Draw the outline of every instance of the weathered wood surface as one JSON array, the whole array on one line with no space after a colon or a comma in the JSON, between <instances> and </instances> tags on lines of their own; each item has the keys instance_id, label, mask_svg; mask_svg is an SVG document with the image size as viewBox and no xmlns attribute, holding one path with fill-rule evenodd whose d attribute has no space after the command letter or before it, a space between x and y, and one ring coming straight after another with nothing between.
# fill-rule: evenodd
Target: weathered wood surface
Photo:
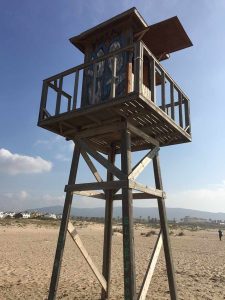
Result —
<instances>
[{"instance_id":1,"label":"weathered wood surface","mask_svg":"<svg viewBox=\"0 0 225 300\"><path fill-rule=\"evenodd\" d=\"M154 248L148 265L147 269L142 285L138 296L138 300L145 300L153 274L155 269L158 258L161 250L162 244L162 236L161 231L160 231Z\"/></svg>"},{"instance_id":2,"label":"weathered wood surface","mask_svg":"<svg viewBox=\"0 0 225 300\"><path fill-rule=\"evenodd\" d=\"M160 220L161 229L163 238L163 244L165 257L167 272L168 281L170 290L170 294L171 300L177 300L178 298L176 284L174 267L172 258L172 254L169 236L169 231L167 221L166 211L164 198L158 198L158 205ZM159 157L157 154L153 159L153 166L155 178L155 184L157 189L159 189L163 190Z\"/></svg>"},{"instance_id":3,"label":"weathered wood surface","mask_svg":"<svg viewBox=\"0 0 225 300\"><path fill-rule=\"evenodd\" d=\"M124 300L136 300L136 278L135 263L134 244L133 211L132 190L125 186L122 190L122 211L123 233L123 251L124 273ZM123 131L121 142L121 167L124 174L128 177L132 170L131 167L131 136L127 129Z\"/></svg>"},{"instance_id":4,"label":"weathered wood surface","mask_svg":"<svg viewBox=\"0 0 225 300\"><path fill-rule=\"evenodd\" d=\"M161 191L163 190L152 188L150 187L137 182L132 180L129 180L129 187L136 190L149 194L155 197L161 198L165 198L166 196L165 192Z\"/></svg>"},{"instance_id":5,"label":"weathered wood surface","mask_svg":"<svg viewBox=\"0 0 225 300\"><path fill-rule=\"evenodd\" d=\"M62 217L59 234L57 245L54 262L49 292L48 300L55 300L56 298L57 290L59 279L64 249L66 237L67 230L69 219L72 202L73 196L71 192L67 192L66 195L63 212ZM69 178L68 183L73 185L76 180L80 154L80 149L78 145L76 144L74 148L74 151L71 166Z\"/></svg>"},{"instance_id":6,"label":"weathered wood surface","mask_svg":"<svg viewBox=\"0 0 225 300\"><path fill-rule=\"evenodd\" d=\"M73 194L79 195L81 196L94 198L98 199L102 199L105 200L105 195L106 194L97 192L94 190L95 191L90 190L88 191L73 191Z\"/></svg>"},{"instance_id":7,"label":"weathered wood surface","mask_svg":"<svg viewBox=\"0 0 225 300\"><path fill-rule=\"evenodd\" d=\"M100 182L99 183L95 182L88 183L76 184L66 185L65 188L65 192L87 191L94 190L110 190L119 189L124 187L128 187L128 181L126 180L116 180L118 181L114 181ZM133 183L130 185L134 185Z\"/></svg>"},{"instance_id":8,"label":"weathered wood surface","mask_svg":"<svg viewBox=\"0 0 225 300\"><path fill-rule=\"evenodd\" d=\"M129 174L128 179L135 180L147 166L152 160L153 157L158 153L159 149L159 147L155 147L146 154L133 168L131 173Z\"/></svg>"},{"instance_id":9,"label":"weathered wood surface","mask_svg":"<svg viewBox=\"0 0 225 300\"><path fill-rule=\"evenodd\" d=\"M75 228L71 222L69 222L68 225L68 231L70 235L80 251L83 256L93 272L95 276L101 285L104 289L105 291L107 288L107 283L104 277L98 270L84 246Z\"/></svg>"},{"instance_id":10,"label":"weathered wood surface","mask_svg":"<svg viewBox=\"0 0 225 300\"><path fill-rule=\"evenodd\" d=\"M101 297L102 300L105 299L110 299L111 276L111 258L112 240L112 236L113 232L112 231L113 209L113 191L111 190L106 190L105 193L106 202L105 203L105 220L104 233L103 254L103 258L102 273L106 280L107 284L107 289L106 291L102 290ZM115 149L114 145L111 145L111 150L108 156L108 160L113 166L115 163ZM107 182L111 182L115 179L114 178L113 174L109 171L107 171Z\"/></svg>"},{"instance_id":11,"label":"weathered wood surface","mask_svg":"<svg viewBox=\"0 0 225 300\"><path fill-rule=\"evenodd\" d=\"M121 180L126 179L126 177L121 170L109 162L108 161L107 159L102 156L102 155L90 148L90 146L82 140L81 139L77 139L76 141L80 146L82 150L84 150L95 159L104 167L108 170L114 175Z\"/></svg>"}]
</instances>

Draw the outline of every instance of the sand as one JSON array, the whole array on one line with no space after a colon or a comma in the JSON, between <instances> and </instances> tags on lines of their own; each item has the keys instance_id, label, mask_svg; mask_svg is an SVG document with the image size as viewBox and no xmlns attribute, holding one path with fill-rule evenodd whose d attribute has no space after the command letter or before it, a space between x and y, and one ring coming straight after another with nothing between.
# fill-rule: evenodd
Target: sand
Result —
<instances>
[{"instance_id":1,"label":"sand","mask_svg":"<svg viewBox=\"0 0 225 300\"><path fill-rule=\"evenodd\" d=\"M46 227L33 224L26 224L26 226L19 226L14 224L9 226L0 226L0 300L9 299L47 299L50 278L58 233L58 227ZM225 239L220 242L216 230L202 230L196 231L184 230L184 236L177 236L179 229L171 237L171 241L176 274L179 299L225 299ZM101 287L68 234L65 249L57 299L99 299ZM139 226L135 231L135 248L137 283L137 290L139 290L146 268L150 254L157 236L144 237L141 233L151 229ZM103 225L91 224L77 228L79 233L86 248L97 266L101 271L103 232ZM112 278L111 299L123 299L122 244L122 236L119 232L113 235L112 262ZM164 254L162 249L147 297L147 299L170 299L165 267Z\"/></svg>"}]
</instances>

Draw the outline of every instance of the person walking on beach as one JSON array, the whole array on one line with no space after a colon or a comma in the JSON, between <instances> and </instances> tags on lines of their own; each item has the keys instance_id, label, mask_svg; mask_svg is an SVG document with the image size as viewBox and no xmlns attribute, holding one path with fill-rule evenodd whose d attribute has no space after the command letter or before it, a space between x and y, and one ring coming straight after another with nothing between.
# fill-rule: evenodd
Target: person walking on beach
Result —
<instances>
[{"instance_id":1,"label":"person walking on beach","mask_svg":"<svg viewBox=\"0 0 225 300\"><path fill-rule=\"evenodd\" d=\"M218 231L219 237L220 242L221 241L223 234L222 230L220 228Z\"/></svg>"}]
</instances>

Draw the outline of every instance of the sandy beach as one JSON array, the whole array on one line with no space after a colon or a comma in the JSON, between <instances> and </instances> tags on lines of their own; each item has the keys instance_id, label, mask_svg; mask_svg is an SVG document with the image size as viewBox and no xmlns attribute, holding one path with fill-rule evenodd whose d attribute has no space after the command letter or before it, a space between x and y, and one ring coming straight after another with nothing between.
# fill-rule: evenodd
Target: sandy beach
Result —
<instances>
[{"instance_id":1,"label":"sandy beach","mask_svg":"<svg viewBox=\"0 0 225 300\"><path fill-rule=\"evenodd\" d=\"M58 233L58 226L45 226L28 222L14 223L10 225L0 225L0 275L0 300L31 299L47 299L49 285ZM176 274L179 299L225 299L225 239L220 242L216 230L200 230L196 231L184 230L184 236L177 236L181 230L177 228L171 236L171 241ZM58 292L57 299L99 299L101 288L70 236L68 234L66 243ZM137 283L137 292L140 287L156 237L156 235L146 237L140 234L148 232L152 228L139 225L135 230L135 248ZM77 229L86 248L97 266L101 271L103 234L103 224L78 224ZM123 299L122 243L122 234L115 232L113 236L112 261L112 278L111 299ZM170 299L165 267L164 254L162 249L148 294L147 299L161 300Z\"/></svg>"}]
</instances>

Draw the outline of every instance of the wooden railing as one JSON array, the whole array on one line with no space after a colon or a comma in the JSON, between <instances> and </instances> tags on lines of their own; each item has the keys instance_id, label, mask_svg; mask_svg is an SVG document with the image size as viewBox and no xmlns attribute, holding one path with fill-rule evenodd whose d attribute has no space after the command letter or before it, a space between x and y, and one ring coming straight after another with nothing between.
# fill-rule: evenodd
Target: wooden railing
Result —
<instances>
[{"instance_id":1,"label":"wooden railing","mask_svg":"<svg viewBox=\"0 0 225 300\"><path fill-rule=\"evenodd\" d=\"M85 106L82 94L83 84L83 76L85 72L92 72L92 81L90 97L94 99L95 95L96 80L99 64L106 61L111 60L112 69L110 81L111 86L110 89L111 91L107 101L116 98L117 70L117 65L118 55L125 53L129 54L127 57L132 66L127 68L128 72L134 72L127 76L132 82L128 89L128 93L133 92L141 94L156 105L190 135L189 99L176 83L157 60L143 42L139 41L133 45L117 50L92 61L72 68L50 77L43 81L42 95L41 100L39 118L39 123L45 119L75 110ZM144 80L144 61L148 63L148 83L145 87ZM146 89L149 91L147 96Z\"/></svg>"},{"instance_id":2,"label":"wooden railing","mask_svg":"<svg viewBox=\"0 0 225 300\"><path fill-rule=\"evenodd\" d=\"M159 107L172 119L182 128L188 133L191 134L190 115L190 101L186 95L163 67L146 46L143 42L140 42L139 47L139 52L142 58L142 62L139 62L139 69L143 69L143 65L144 57L147 57L149 64L149 87L151 95L151 101L155 103ZM143 84L139 87L141 88L140 92L145 96L143 90Z\"/></svg>"}]
</instances>

